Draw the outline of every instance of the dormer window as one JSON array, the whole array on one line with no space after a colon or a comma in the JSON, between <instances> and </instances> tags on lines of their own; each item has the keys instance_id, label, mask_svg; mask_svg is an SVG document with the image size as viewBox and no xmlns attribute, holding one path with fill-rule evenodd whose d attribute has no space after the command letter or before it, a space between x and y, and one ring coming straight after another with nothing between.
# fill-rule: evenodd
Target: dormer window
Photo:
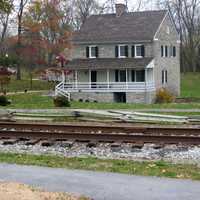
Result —
<instances>
[{"instance_id":1,"label":"dormer window","mask_svg":"<svg viewBox=\"0 0 200 200\"><path fill-rule=\"evenodd\" d=\"M86 57L89 58L97 58L98 56L98 47L96 46L90 46L86 47Z\"/></svg>"}]
</instances>

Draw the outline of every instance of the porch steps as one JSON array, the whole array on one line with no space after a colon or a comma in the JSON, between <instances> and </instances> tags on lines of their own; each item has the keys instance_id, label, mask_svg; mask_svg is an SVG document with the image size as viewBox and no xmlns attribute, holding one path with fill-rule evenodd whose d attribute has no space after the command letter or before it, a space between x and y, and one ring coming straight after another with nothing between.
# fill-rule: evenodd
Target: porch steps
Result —
<instances>
[{"instance_id":1,"label":"porch steps","mask_svg":"<svg viewBox=\"0 0 200 200\"><path fill-rule=\"evenodd\" d=\"M57 96L61 95L59 96L66 96L64 97L68 98L69 102L70 100L70 93L67 91L66 90L64 87L64 83L63 82L59 83L57 86L56 84L55 91L55 95Z\"/></svg>"}]
</instances>

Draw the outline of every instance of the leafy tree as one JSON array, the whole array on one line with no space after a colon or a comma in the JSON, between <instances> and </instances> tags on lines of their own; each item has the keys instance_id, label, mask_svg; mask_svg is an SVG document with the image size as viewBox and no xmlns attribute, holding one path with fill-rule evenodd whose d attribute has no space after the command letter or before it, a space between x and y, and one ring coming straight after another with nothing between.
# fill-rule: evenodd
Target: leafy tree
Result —
<instances>
[{"instance_id":1,"label":"leafy tree","mask_svg":"<svg viewBox=\"0 0 200 200\"><path fill-rule=\"evenodd\" d=\"M63 0L45 0L43 1L36 1L32 2L28 9L28 11L25 16L24 21L24 26L26 30L32 45L37 52L37 59L36 63L43 58L47 58L47 63L51 66L55 60L55 57L66 48L71 48L70 39L72 33L68 21L66 21L65 14L61 8L62 6Z\"/></svg>"}]
</instances>

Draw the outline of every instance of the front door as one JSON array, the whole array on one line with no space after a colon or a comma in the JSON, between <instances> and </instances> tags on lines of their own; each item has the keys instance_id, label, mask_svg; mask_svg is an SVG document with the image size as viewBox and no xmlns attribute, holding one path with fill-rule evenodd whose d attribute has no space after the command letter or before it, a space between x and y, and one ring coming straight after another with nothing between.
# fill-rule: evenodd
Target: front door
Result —
<instances>
[{"instance_id":1,"label":"front door","mask_svg":"<svg viewBox=\"0 0 200 200\"><path fill-rule=\"evenodd\" d=\"M97 71L91 71L91 82L92 86L91 84L92 88L96 88L97 76Z\"/></svg>"}]
</instances>

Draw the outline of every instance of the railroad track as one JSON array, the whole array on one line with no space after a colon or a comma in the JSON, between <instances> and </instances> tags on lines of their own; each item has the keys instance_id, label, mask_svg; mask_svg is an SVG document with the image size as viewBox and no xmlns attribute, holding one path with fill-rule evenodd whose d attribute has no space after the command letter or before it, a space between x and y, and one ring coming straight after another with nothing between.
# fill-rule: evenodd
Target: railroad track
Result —
<instances>
[{"instance_id":1,"label":"railroad track","mask_svg":"<svg viewBox=\"0 0 200 200\"><path fill-rule=\"evenodd\" d=\"M48 141L61 141L68 140L72 141L89 142L113 142L124 143L122 142L131 143L152 143L173 144L196 145L200 145L200 128L196 127L192 128L188 128L160 127L140 127L120 125L94 125L88 124L84 125L68 124L64 125L52 124L12 123L3 122L5 123L0 123L0 139L5 140L9 140L18 141L23 140L30 141L28 140L41 141L41 140Z\"/></svg>"}]
</instances>

